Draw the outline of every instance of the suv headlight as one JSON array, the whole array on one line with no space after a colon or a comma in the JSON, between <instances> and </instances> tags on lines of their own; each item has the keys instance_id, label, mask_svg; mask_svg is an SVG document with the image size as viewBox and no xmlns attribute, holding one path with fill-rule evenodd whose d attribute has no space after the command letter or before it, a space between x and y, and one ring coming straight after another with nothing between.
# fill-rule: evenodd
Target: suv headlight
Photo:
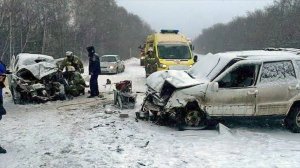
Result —
<instances>
[{"instance_id":1,"label":"suv headlight","mask_svg":"<svg viewBox=\"0 0 300 168\"><path fill-rule=\"evenodd\" d=\"M109 65L109 69L114 69L114 66L112 64L110 67Z\"/></svg>"}]
</instances>

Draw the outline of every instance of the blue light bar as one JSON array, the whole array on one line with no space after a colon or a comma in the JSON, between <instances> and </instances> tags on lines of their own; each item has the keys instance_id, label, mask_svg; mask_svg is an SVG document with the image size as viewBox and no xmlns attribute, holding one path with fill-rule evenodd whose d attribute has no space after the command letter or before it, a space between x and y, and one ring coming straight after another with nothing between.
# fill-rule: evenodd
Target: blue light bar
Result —
<instances>
[{"instance_id":1,"label":"blue light bar","mask_svg":"<svg viewBox=\"0 0 300 168\"><path fill-rule=\"evenodd\" d=\"M178 34L179 30L170 30L163 29L162 28L161 33L165 34L163 33L167 33Z\"/></svg>"}]
</instances>

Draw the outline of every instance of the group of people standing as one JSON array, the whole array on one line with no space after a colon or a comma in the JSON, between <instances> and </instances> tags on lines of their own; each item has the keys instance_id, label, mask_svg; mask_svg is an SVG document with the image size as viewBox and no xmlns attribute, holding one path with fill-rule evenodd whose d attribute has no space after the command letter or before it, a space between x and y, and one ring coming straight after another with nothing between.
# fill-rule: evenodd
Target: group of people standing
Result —
<instances>
[{"instance_id":1,"label":"group of people standing","mask_svg":"<svg viewBox=\"0 0 300 168\"><path fill-rule=\"evenodd\" d=\"M62 70L66 67L66 78L73 82L75 84L70 87L69 87L65 90L70 93L75 96L80 94L80 93L84 92L84 88L87 86L84 81L80 74L84 73L84 69L83 64L80 59L76 56L71 51L67 51L66 53L66 57L59 66L60 70ZM103 96L99 94L98 83L98 76L101 72L100 63L100 59L98 55L96 54L94 46L90 46L86 48L88 52L89 62L90 87L90 96L87 97L90 98L99 96Z\"/></svg>"},{"instance_id":2,"label":"group of people standing","mask_svg":"<svg viewBox=\"0 0 300 168\"><path fill-rule=\"evenodd\" d=\"M90 86L90 94L88 98L98 97L102 97L102 96L99 91L98 84L98 76L101 74L100 61L98 54L96 54L94 46L90 46L86 48L88 53L89 60L89 64ZM74 80L78 75L79 74L84 72L84 70L83 65L81 61L78 57L74 56L72 52L68 51L67 53L66 51L66 57L63 61L61 67L59 67L60 69L66 67L72 67L75 69L67 69L71 72L75 72L73 74ZM2 116L6 114L6 111L3 105L3 99L2 90L5 86L4 84L6 76L6 68L5 64L0 61L0 121L2 118ZM79 81L74 85L77 87L83 87L83 94L84 92L84 87L86 87L84 80L82 78L74 81ZM0 146L0 154L2 153L6 153L6 150Z\"/></svg>"}]
</instances>

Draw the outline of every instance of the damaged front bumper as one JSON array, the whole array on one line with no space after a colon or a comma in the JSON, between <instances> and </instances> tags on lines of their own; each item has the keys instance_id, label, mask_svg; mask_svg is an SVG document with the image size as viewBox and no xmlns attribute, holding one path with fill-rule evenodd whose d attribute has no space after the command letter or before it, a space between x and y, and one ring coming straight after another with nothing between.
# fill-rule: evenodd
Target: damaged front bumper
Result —
<instances>
[{"instance_id":1,"label":"damaged front bumper","mask_svg":"<svg viewBox=\"0 0 300 168\"><path fill-rule=\"evenodd\" d=\"M200 90L205 89L205 85L198 85L185 88L176 88L167 81L166 80L162 87L161 92L158 92L148 86L148 90L145 97L144 102L145 109L152 110L152 111L169 112L176 108L184 108L188 103L192 102L196 102L199 106L200 107L201 101L204 96L204 92Z\"/></svg>"},{"instance_id":2,"label":"damaged front bumper","mask_svg":"<svg viewBox=\"0 0 300 168\"><path fill-rule=\"evenodd\" d=\"M146 98L145 96L144 101L142 107L142 111L161 111L166 103L165 100L161 99L155 90L154 90L150 88L148 88L148 91L146 93Z\"/></svg>"}]
</instances>

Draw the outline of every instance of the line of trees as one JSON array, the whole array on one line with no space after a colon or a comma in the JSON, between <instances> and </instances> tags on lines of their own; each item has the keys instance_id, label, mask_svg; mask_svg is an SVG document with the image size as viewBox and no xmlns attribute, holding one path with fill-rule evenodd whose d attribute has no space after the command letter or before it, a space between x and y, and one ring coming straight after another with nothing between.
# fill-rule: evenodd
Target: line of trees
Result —
<instances>
[{"instance_id":1,"label":"line of trees","mask_svg":"<svg viewBox=\"0 0 300 168\"><path fill-rule=\"evenodd\" d=\"M114 0L24 0L0 0L0 56L3 61L7 63L12 55L25 52L30 53L38 53L50 55L56 58L63 57L66 51L70 50L85 59L86 54L85 47L89 45L94 45L97 51L100 55L105 54L119 54L123 59L130 58L130 50L133 57L139 54L137 47L142 43L146 35L152 32L151 28L137 16L129 13L123 8L118 6Z\"/></svg>"},{"instance_id":2,"label":"line of trees","mask_svg":"<svg viewBox=\"0 0 300 168\"><path fill-rule=\"evenodd\" d=\"M200 35L193 41L197 52L204 54L210 52L214 53L218 52L236 50L260 49L268 47L285 47L300 48L300 0L280 0L278 1L274 1L274 4L262 10L258 10L254 12L248 13L246 17L238 17L227 24L217 24L207 29L203 30L201 35Z\"/></svg>"}]
</instances>

